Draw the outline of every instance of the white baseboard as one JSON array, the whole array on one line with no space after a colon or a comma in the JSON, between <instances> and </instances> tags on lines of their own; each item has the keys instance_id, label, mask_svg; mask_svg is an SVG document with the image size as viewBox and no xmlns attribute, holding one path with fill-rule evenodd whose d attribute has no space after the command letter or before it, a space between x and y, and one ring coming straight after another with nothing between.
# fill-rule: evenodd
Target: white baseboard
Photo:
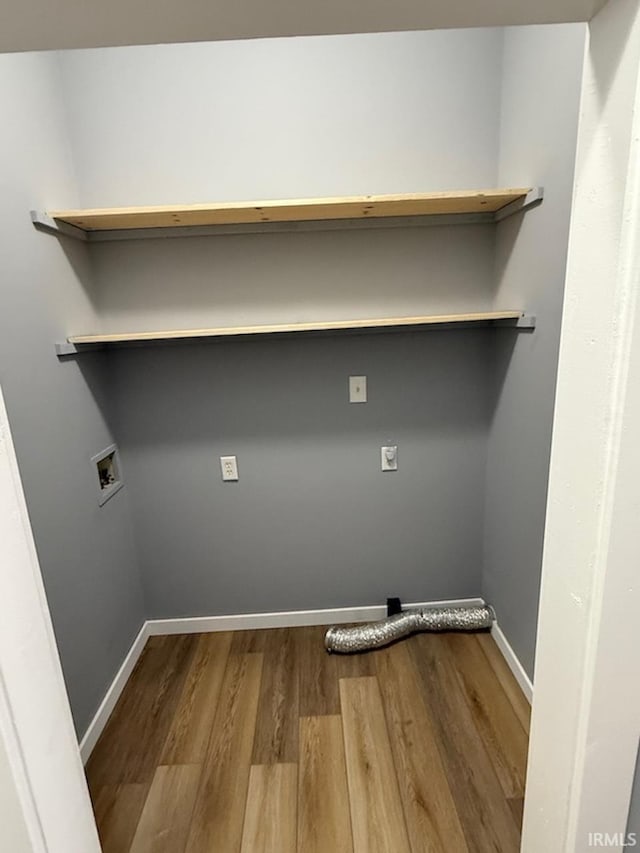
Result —
<instances>
[{"instance_id":1,"label":"white baseboard","mask_svg":"<svg viewBox=\"0 0 640 853\"><path fill-rule=\"evenodd\" d=\"M386 605L278 612L146 620L140 630L80 743L80 751L83 762L87 762L102 732L147 641L150 636L190 633L202 633L222 631L283 627L294 627L374 621L386 617ZM455 606L475 606L485 604L482 598L465 598L461 599L411 603L403 604L407 608L417 608Z\"/></svg>"},{"instance_id":2,"label":"white baseboard","mask_svg":"<svg viewBox=\"0 0 640 853\"><path fill-rule=\"evenodd\" d=\"M80 752L83 763L86 764L105 726L145 646L149 633L147 628L148 622L145 622L142 626L115 677L108 689L97 711L89 725L80 743Z\"/></svg>"},{"instance_id":3,"label":"white baseboard","mask_svg":"<svg viewBox=\"0 0 640 853\"><path fill-rule=\"evenodd\" d=\"M149 620L147 624L150 635L162 635L188 633L197 633L283 627L296 627L373 621L384 618L387 612L385 604L354 607L292 611L199 617L160 619ZM407 608L416 608L458 606L472 606L484 604L483 600L479 598L411 603L403 604Z\"/></svg>"},{"instance_id":4,"label":"white baseboard","mask_svg":"<svg viewBox=\"0 0 640 853\"><path fill-rule=\"evenodd\" d=\"M530 705L532 703L533 693L533 684L498 624L494 623L491 633L494 640Z\"/></svg>"}]
</instances>

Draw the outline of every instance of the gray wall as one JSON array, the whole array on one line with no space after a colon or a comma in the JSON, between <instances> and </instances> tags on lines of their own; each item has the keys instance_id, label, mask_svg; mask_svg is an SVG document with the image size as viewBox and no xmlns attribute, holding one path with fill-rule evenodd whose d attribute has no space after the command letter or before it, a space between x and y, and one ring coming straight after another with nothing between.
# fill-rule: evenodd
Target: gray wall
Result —
<instances>
[{"instance_id":1,"label":"gray wall","mask_svg":"<svg viewBox=\"0 0 640 853\"><path fill-rule=\"evenodd\" d=\"M248 341L133 349L117 353L112 360L116 380L117 430L130 487L149 614L155 617L333 607L383 602L391 594L410 601L475 595L479 594L484 471L489 410L488 377L488 329L405 334L387 334ZM348 374L367 374L369 403L348 404ZM221 482L219 455L238 454L239 483ZM399 445L399 471L380 471L380 445Z\"/></svg>"},{"instance_id":2,"label":"gray wall","mask_svg":"<svg viewBox=\"0 0 640 853\"><path fill-rule=\"evenodd\" d=\"M200 201L407 192L492 186L496 178L500 84L501 31L490 29L223 42L67 52L60 55L82 203L87 206L188 203Z\"/></svg>"},{"instance_id":3,"label":"gray wall","mask_svg":"<svg viewBox=\"0 0 640 853\"><path fill-rule=\"evenodd\" d=\"M262 341L120 351L113 356L113 399L150 616L170 616L364 604L397 594L409 600L475 595L480 587L483 484L490 392L486 366L492 332L475 331ZM486 30L143 48L66 54L61 59L82 199L92 205L412 191L494 185L496 176L499 123L501 32ZM493 305L494 228L472 227L247 236L109 244L94 248L99 313L104 328L124 330L479 310ZM347 376L356 372L369 375L371 402L350 407L346 398ZM379 447L389 441L400 444L401 469L396 475L379 472ZM238 485L221 484L218 456L236 452L242 477Z\"/></svg>"},{"instance_id":4,"label":"gray wall","mask_svg":"<svg viewBox=\"0 0 640 853\"><path fill-rule=\"evenodd\" d=\"M510 335L503 333L495 338L495 408L489 436L483 590L484 596L494 604L502 629L530 677L533 671L550 446L573 177L582 64L586 26L580 25L510 29L505 31L499 171L499 184L527 183L545 185L545 202L537 209L498 225L495 274L498 302L525 306L538 317L535 334Z\"/></svg>"},{"instance_id":5,"label":"gray wall","mask_svg":"<svg viewBox=\"0 0 640 853\"><path fill-rule=\"evenodd\" d=\"M110 331L155 330L374 317L387 317L492 310L495 281L493 274L495 229L489 225L466 226L230 236L106 243L92 247L100 316L103 326Z\"/></svg>"},{"instance_id":6,"label":"gray wall","mask_svg":"<svg viewBox=\"0 0 640 853\"><path fill-rule=\"evenodd\" d=\"M579 94L584 26L506 31L457 31L87 51L61 55L65 92L83 203L88 205L388 192L499 184L546 184L546 199L542 208L500 225L496 233L488 228L285 235L103 245L94 252L100 327L118 330L517 307L537 313L540 325L534 336L482 333L483 347L493 347L493 368L484 392L491 398L492 417L486 479L484 545L474 562L485 562L483 592L498 608L498 617L514 648L532 671L557 346ZM139 480L144 442L125 442L148 600L156 613L169 613L158 597L148 569L157 560L148 513L155 506L150 477ZM157 355L121 353L115 395L122 418L119 429L136 431L134 400L122 365L146 358L151 366ZM201 611L263 609L271 599L270 574L245 598L199 600ZM196 476L188 441L166 434L163 449L187 483ZM175 388L149 367L149 396L169 406ZM195 533L179 506L164 510L159 517L172 516L177 544ZM299 368L314 376L315 344L298 343ZM209 350L197 348L185 377L205 373ZM187 560L179 586L187 588L204 570ZM440 366L456 361L455 336L442 343ZM221 407L209 419L208 447L226 414ZM286 508L288 486L270 485ZM401 382L400 362L390 369L388 383ZM246 395L263 394L250 372ZM234 352L251 354L256 345L240 342ZM485 493L471 480L466 484L482 503ZM433 437L427 428L415 428L426 446ZM232 411L236 404L232 392L220 398ZM322 400L325 387L317 386L309 394ZM268 470L269 440L261 463ZM317 606L311 594L299 606ZM354 372L346 358L341 373ZM430 584L418 597L431 598Z\"/></svg>"},{"instance_id":7,"label":"gray wall","mask_svg":"<svg viewBox=\"0 0 640 853\"><path fill-rule=\"evenodd\" d=\"M2 228L3 313L0 317L0 368L77 727L82 733L146 613L155 616L362 604L393 594L419 599L478 594L482 579L484 480L487 476L484 593L496 603L503 628L527 667L532 663L546 473L583 29L507 34L502 91L502 32L477 30L146 48L2 59L3 161ZM548 196L541 210L500 226L494 275L495 231L486 227L157 241L96 247L91 267L84 246L35 233L27 219L28 208L388 192L487 186L545 182ZM126 350L58 363L51 343L73 332L391 313L485 308L494 303L538 312L540 329L531 338L486 330L248 342ZM122 448L127 487L98 510L88 458L116 435ZM370 404L349 407L345 385L350 372L370 377ZM237 452L242 480L225 486L219 480L218 455ZM400 472L379 472L379 446L390 441L400 444ZM142 603L131 517L147 600Z\"/></svg>"},{"instance_id":8,"label":"gray wall","mask_svg":"<svg viewBox=\"0 0 640 853\"><path fill-rule=\"evenodd\" d=\"M88 205L110 205L359 194L492 186L496 179L500 94L501 32L493 30L390 34L115 49L66 53L60 57L82 201ZM493 304L493 229L448 229L276 235L105 244L94 248L100 326L111 331L125 331L482 310Z\"/></svg>"},{"instance_id":9,"label":"gray wall","mask_svg":"<svg viewBox=\"0 0 640 853\"><path fill-rule=\"evenodd\" d=\"M83 245L37 233L30 223L29 208L78 203L74 191L75 179L62 114L59 71L53 56L0 56L0 161L2 165L0 203L0 382L4 391L43 576L77 729L82 734L121 662L143 618L142 595L136 561L126 489L100 510L96 498L96 484L88 459L113 440L103 409L106 391L104 359L98 354L80 362L58 363L52 344L76 327L92 323L95 315L87 254Z\"/></svg>"}]
</instances>

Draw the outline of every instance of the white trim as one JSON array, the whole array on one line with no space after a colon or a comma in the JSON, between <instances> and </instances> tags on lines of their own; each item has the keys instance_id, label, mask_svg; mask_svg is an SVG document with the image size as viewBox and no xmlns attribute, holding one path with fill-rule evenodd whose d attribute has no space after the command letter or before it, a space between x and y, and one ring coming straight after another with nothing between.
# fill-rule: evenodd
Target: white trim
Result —
<instances>
[{"instance_id":1,"label":"white trim","mask_svg":"<svg viewBox=\"0 0 640 853\"><path fill-rule=\"evenodd\" d=\"M150 634L148 627L150 622L145 622L133 642L131 647L106 693L96 713L90 723L80 743L80 752L83 763L87 762L141 654Z\"/></svg>"},{"instance_id":2,"label":"white trim","mask_svg":"<svg viewBox=\"0 0 640 853\"><path fill-rule=\"evenodd\" d=\"M522 838L522 853L545 850L580 853L589 847L589 833L600 833L619 839L610 848L620 852L628 818L640 728L640 681L635 653L640 592L637 573L640 401L640 220L640 0L614 0L591 21L583 82L576 174L570 234L551 455L534 680L535 685Z\"/></svg>"},{"instance_id":3,"label":"white trim","mask_svg":"<svg viewBox=\"0 0 640 853\"><path fill-rule=\"evenodd\" d=\"M527 700L531 705L533 697L533 685L525 670L503 632L497 623L494 623L491 632L492 637L510 669Z\"/></svg>"},{"instance_id":4,"label":"white trim","mask_svg":"<svg viewBox=\"0 0 640 853\"><path fill-rule=\"evenodd\" d=\"M17 833L19 824L23 826L27 836L30 850L39 853L46 853L44 833L31 784L28 771L8 699L3 679L0 672L0 743L3 747L13 780L14 794L19 806L19 814L14 812L6 813L7 805L3 802L2 826L0 824L0 848L5 842L4 825L8 820L11 833Z\"/></svg>"},{"instance_id":5,"label":"white trim","mask_svg":"<svg viewBox=\"0 0 640 853\"><path fill-rule=\"evenodd\" d=\"M339 608L226 615L149 620L146 624L150 635L159 635L240 630L285 627L296 627L374 621L386 617L386 605L371 605ZM485 604L481 598L466 598L462 599L412 603L403 604L404 608L419 608L447 606L473 606Z\"/></svg>"},{"instance_id":6,"label":"white trim","mask_svg":"<svg viewBox=\"0 0 640 853\"><path fill-rule=\"evenodd\" d=\"M294 627L374 621L386 617L386 606L381 605L309 610L241 614L147 620L141 628L114 679L109 687L80 744L80 752L85 765L88 760L150 636L286 627ZM405 608L419 608L453 606L479 606L485 603L481 597L404 604Z\"/></svg>"},{"instance_id":7,"label":"white trim","mask_svg":"<svg viewBox=\"0 0 640 853\"><path fill-rule=\"evenodd\" d=\"M0 566L0 599L3 603L0 633L0 734L5 746L31 849L40 853L98 853L100 846L78 747L49 612L5 408L0 390Z\"/></svg>"}]
</instances>

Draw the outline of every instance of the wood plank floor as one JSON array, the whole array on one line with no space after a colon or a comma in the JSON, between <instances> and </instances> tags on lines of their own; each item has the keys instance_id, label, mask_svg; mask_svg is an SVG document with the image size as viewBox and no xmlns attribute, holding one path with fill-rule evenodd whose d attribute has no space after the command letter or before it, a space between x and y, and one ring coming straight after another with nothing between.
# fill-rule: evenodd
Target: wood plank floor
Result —
<instances>
[{"instance_id":1,"label":"wood plank floor","mask_svg":"<svg viewBox=\"0 0 640 853\"><path fill-rule=\"evenodd\" d=\"M519 849L529 722L529 706L489 634L419 634L385 649L352 656L326 655L321 627L151 637L86 767L103 853L490 853L516 853Z\"/></svg>"}]
</instances>

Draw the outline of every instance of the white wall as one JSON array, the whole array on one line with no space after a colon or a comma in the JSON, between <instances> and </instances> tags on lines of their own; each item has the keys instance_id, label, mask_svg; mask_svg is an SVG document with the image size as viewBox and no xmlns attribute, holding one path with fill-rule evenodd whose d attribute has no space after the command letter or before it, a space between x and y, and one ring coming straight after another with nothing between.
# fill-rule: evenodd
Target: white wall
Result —
<instances>
[{"instance_id":1,"label":"white wall","mask_svg":"<svg viewBox=\"0 0 640 853\"><path fill-rule=\"evenodd\" d=\"M9 803L0 802L0 840L11 831L22 845L25 827L34 853L96 853L99 844L69 706L45 595L2 392L0 387L0 567L0 599L3 609L0 625L0 798L7 796ZM0 843L0 850L14 853L14 847ZM90 648L90 637L78 639Z\"/></svg>"},{"instance_id":2,"label":"white wall","mask_svg":"<svg viewBox=\"0 0 640 853\"><path fill-rule=\"evenodd\" d=\"M0 850L5 850L11 853L32 853L33 847L29 839L24 815L22 808L13 770L10 764L1 733L0 736L0 812L2 816L0 820Z\"/></svg>"},{"instance_id":3,"label":"white wall","mask_svg":"<svg viewBox=\"0 0 640 853\"><path fill-rule=\"evenodd\" d=\"M545 536L537 658L524 827L523 852L563 849L580 853L589 848L589 832L624 835L640 732L640 684L637 649L639 590L638 579L638 518L640 514L640 302L638 295L640 268L640 7L638 0L612 0L590 24L581 104L580 129L567 270ZM622 838L609 848L621 852Z\"/></svg>"}]
</instances>

